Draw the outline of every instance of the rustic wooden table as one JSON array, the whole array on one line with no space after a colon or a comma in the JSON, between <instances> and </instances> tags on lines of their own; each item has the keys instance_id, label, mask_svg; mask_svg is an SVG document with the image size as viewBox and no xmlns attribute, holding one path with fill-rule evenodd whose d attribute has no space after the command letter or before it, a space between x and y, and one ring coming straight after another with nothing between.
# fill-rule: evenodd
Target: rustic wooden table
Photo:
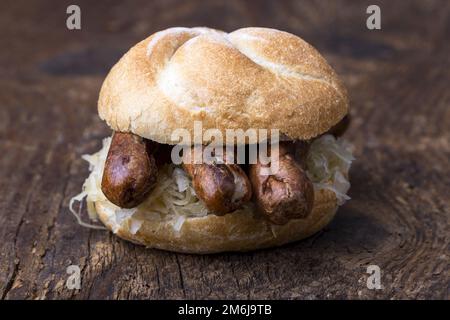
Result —
<instances>
[{"instance_id":1,"label":"rustic wooden table","mask_svg":"<svg viewBox=\"0 0 450 320\"><path fill-rule=\"evenodd\" d=\"M449 298L450 188L450 72L450 3L446 1L378 1L382 11L382 31L369 31L366 27L366 1L136 1L131 4L108 1L76 1L82 11L82 31L69 31L65 26L66 8L73 1L2 1L0 13L0 88L0 297L6 299L98 298L102 299L135 298L163 299L170 298L306 298ZM351 170L351 201L341 208L335 220L322 232L304 241L280 248L242 254L235 253L204 256L186 255L146 249L123 241L106 232L80 228L68 210L68 200L79 191L89 169L80 156L97 150L110 129L97 117L96 102L99 89L106 72L130 46L157 30L180 25L185 26L206 25L230 31L243 26L267 26L286 30L301 36L319 49L342 77L350 92L353 121L347 137L355 145L357 160ZM66 289L66 267L72 264L79 265L82 273L81 290ZM367 265L380 265L382 290L370 290L366 287Z\"/></svg>"}]
</instances>

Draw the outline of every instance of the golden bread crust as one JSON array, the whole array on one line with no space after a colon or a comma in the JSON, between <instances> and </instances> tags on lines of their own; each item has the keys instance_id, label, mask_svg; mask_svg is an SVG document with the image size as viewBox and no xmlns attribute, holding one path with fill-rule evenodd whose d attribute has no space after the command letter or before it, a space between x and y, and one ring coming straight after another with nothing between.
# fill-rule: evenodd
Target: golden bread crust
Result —
<instances>
[{"instance_id":1,"label":"golden bread crust","mask_svg":"<svg viewBox=\"0 0 450 320\"><path fill-rule=\"evenodd\" d=\"M101 221L111 230L116 230L117 236L132 242L144 245L150 248L155 248L178 252L202 254L230 251L246 251L277 246L309 237L323 228L333 219L337 209L336 197L332 191L323 189L315 192L315 200L313 210L307 218L292 220L287 225L279 226L271 225L258 215L251 212L243 212L228 214L223 216L209 215L199 218L190 218L185 221L180 231L176 232L169 221L162 222L144 221L139 230L135 234L130 230L131 226L127 222L117 226L115 220L101 202L96 203L96 209Z\"/></svg>"},{"instance_id":2,"label":"golden bread crust","mask_svg":"<svg viewBox=\"0 0 450 320\"><path fill-rule=\"evenodd\" d=\"M218 129L223 133L228 129L278 129L290 139L309 139L325 132L342 119L348 113L348 100L346 90L333 70L319 53L310 45L298 37L289 33L267 28L243 28L230 33L206 28L172 28L156 33L132 47L110 71L102 86L98 103L99 116L105 120L113 130L133 133L161 143L174 144L178 142L177 137L171 137L174 129L185 128L193 135L194 121L202 121L203 129Z\"/></svg>"}]
</instances>

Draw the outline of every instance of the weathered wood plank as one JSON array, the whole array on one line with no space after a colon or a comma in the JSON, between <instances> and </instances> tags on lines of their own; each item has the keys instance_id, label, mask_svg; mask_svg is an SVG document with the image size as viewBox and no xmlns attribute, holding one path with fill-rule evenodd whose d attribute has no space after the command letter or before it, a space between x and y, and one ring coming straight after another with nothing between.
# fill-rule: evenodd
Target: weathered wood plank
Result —
<instances>
[{"instance_id":1,"label":"weathered wood plank","mask_svg":"<svg viewBox=\"0 0 450 320\"><path fill-rule=\"evenodd\" d=\"M450 3L437 1L382 2L382 31L369 31L364 27L368 2L340 1L207 1L164 1L124 3L78 1L83 13L83 31L70 32L64 27L64 11L69 2L42 1L33 5L20 1L4 3L0 14L1 40L7 50L0 51L0 255L0 298L5 299L81 299L252 298L450 298L449 250L450 240L450 93L448 89L450 62L448 38L450 31ZM347 137L355 144L357 160L351 172L352 188L350 194L353 199L340 209L338 216L324 231L304 241L280 248L243 254L221 254L206 256L184 255L146 249L123 241L106 232L85 229L78 226L68 210L69 198L79 192L88 168L80 158L81 154L95 151L110 131L96 116L96 100L103 77L114 61L134 43L155 31L174 25L205 25L231 30L248 25L270 26L298 34L321 50L343 78L351 95L353 122ZM82 288L78 292L65 288L66 266L78 264L82 271ZM374 291L366 288L366 266L374 263L381 267L383 290Z\"/></svg>"}]
</instances>

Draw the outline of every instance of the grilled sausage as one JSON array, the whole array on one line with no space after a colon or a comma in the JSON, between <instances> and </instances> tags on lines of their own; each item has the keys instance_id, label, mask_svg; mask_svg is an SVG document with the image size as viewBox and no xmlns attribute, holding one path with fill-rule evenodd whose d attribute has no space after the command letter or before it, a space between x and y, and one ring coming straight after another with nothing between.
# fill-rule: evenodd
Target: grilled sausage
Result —
<instances>
[{"instance_id":1,"label":"grilled sausage","mask_svg":"<svg viewBox=\"0 0 450 320\"><path fill-rule=\"evenodd\" d=\"M270 222L281 225L287 223L290 219L304 218L308 216L312 209L314 200L314 193L313 186L300 162L296 160L295 149L295 144L288 142L280 142L279 148L278 171L270 175L263 175L262 170L270 165L264 165L259 162L255 164L250 165L249 175L253 191L254 199L258 209ZM277 161L276 159L271 161Z\"/></svg>"},{"instance_id":2,"label":"grilled sausage","mask_svg":"<svg viewBox=\"0 0 450 320\"><path fill-rule=\"evenodd\" d=\"M171 156L172 145L164 144L159 143L154 141L145 139L147 151L154 157L156 165L159 168L163 167L165 164L169 164L172 163Z\"/></svg>"},{"instance_id":3,"label":"grilled sausage","mask_svg":"<svg viewBox=\"0 0 450 320\"><path fill-rule=\"evenodd\" d=\"M131 133L127 133L115 132L111 144L106 160L102 179L101 188L108 200L122 208L132 208L141 203L155 186L157 178L157 168L154 157L150 149L152 145L147 140Z\"/></svg>"},{"instance_id":4,"label":"grilled sausage","mask_svg":"<svg viewBox=\"0 0 450 320\"><path fill-rule=\"evenodd\" d=\"M208 210L218 215L223 215L239 208L246 202L250 200L251 196L251 186L248 177L239 165L235 164L225 164L223 160L212 164L193 164L193 147L188 154L183 155L183 166L185 170L192 179L193 183L193 187L199 199L203 201Z\"/></svg>"},{"instance_id":5,"label":"grilled sausage","mask_svg":"<svg viewBox=\"0 0 450 320\"><path fill-rule=\"evenodd\" d=\"M343 135L349 127L351 119L350 120L350 115L346 115L342 120L332 127L327 133L334 135L335 137L339 137Z\"/></svg>"}]
</instances>

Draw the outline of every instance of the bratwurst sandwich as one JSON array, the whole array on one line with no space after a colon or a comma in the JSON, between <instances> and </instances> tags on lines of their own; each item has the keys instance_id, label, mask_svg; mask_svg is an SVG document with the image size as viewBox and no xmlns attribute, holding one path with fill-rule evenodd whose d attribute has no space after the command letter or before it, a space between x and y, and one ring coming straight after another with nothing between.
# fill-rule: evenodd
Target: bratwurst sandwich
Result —
<instances>
[{"instance_id":1,"label":"bratwurst sandwich","mask_svg":"<svg viewBox=\"0 0 450 320\"><path fill-rule=\"evenodd\" d=\"M277 30L264 28L243 28L230 33L207 28L172 28L156 33L136 45L124 55L108 74L102 86L98 103L99 114L113 130L112 137L104 139L102 149L95 154L82 156L90 163L90 174L83 186L83 191L71 200L70 207L81 225L98 228L102 227L83 222L73 205L85 197L90 218L94 220L99 218L104 225L121 238L153 248L192 253L209 253L227 251L244 251L280 245L307 237L317 232L332 220L338 207L350 198L346 195L349 188L348 172L353 159L349 145L340 138L348 125L348 100L345 88L333 70L315 49L297 36ZM206 163L194 161L196 150L204 151L214 142L211 135L199 135L195 127L199 121L204 131L212 129L224 136L231 130L246 132L255 128L279 133L279 144L269 139L268 155L275 155L269 164L257 156L239 163L227 160L239 149L250 150L251 142L245 139L241 144L213 155L215 161ZM174 132L181 129L193 138L183 145L182 152L174 152L181 140ZM264 138L258 135L253 143L263 143ZM276 171L266 171L274 163L278 164ZM182 161L174 161L174 154L179 154Z\"/></svg>"}]
</instances>

